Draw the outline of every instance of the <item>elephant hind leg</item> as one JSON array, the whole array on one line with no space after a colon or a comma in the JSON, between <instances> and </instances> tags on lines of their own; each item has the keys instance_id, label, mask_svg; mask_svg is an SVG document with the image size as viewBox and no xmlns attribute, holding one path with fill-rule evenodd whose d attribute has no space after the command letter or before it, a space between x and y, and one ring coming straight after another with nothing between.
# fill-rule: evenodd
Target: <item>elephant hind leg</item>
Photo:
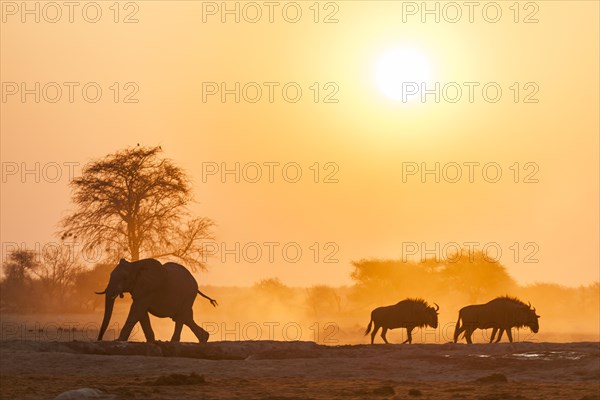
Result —
<instances>
[{"instance_id":1,"label":"elephant hind leg","mask_svg":"<svg viewBox=\"0 0 600 400\"><path fill-rule=\"evenodd\" d=\"M200 343L204 343L208 341L209 335L209 333L198 325L193 320L189 320L184 324L186 325L190 328L197 338Z\"/></svg>"},{"instance_id":2,"label":"elephant hind leg","mask_svg":"<svg viewBox=\"0 0 600 400\"><path fill-rule=\"evenodd\" d=\"M196 324L193 318L193 312L191 308L187 311L186 311L181 319L181 322L190 328L200 343L207 342L209 337L209 333Z\"/></svg>"}]
</instances>

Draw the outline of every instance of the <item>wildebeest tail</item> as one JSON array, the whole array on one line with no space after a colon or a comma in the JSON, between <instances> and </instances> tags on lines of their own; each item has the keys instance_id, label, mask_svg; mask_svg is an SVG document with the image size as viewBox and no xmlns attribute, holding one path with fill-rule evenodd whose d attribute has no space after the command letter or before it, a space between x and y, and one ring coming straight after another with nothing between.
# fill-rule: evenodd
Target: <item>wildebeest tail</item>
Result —
<instances>
[{"instance_id":1,"label":"wildebeest tail","mask_svg":"<svg viewBox=\"0 0 600 400\"><path fill-rule=\"evenodd\" d=\"M372 317L369 323L365 332L365 335L369 334L371 330L373 322L373 321Z\"/></svg>"},{"instance_id":2,"label":"wildebeest tail","mask_svg":"<svg viewBox=\"0 0 600 400\"><path fill-rule=\"evenodd\" d=\"M453 339L455 344L458 340L460 325L461 317L461 313L459 312L458 320L457 321L455 327L454 335Z\"/></svg>"}]
</instances>

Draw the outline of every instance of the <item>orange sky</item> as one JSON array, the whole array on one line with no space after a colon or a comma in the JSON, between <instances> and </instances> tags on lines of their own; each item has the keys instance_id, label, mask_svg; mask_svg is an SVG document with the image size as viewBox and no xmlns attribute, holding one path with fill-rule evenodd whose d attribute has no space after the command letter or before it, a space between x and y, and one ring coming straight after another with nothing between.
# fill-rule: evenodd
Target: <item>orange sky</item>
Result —
<instances>
[{"instance_id":1,"label":"orange sky","mask_svg":"<svg viewBox=\"0 0 600 400\"><path fill-rule=\"evenodd\" d=\"M575 285L599 280L598 141L599 53L598 2L581 1L536 2L538 8L520 9L517 24L511 2L498 2L503 16L497 24L485 21L482 11L487 1L474 11L472 24L464 7L461 20L452 24L453 14L440 3L440 23L432 15L406 14L408 2L362 1L319 2L319 22L315 24L313 2L279 2L269 23L267 7L261 6L262 20L251 24L254 10L241 1L239 24L232 15L203 15L217 3L145 1L122 5L116 24L112 2L99 2L102 14L98 23L87 23L78 7L70 24L66 7L59 22L50 23L55 11L40 4L40 23L30 14L22 24L20 2L2 2L1 36L1 152L3 172L1 202L3 257L10 243L42 244L52 241L57 221L70 209L66 163L83 163L129 145L159 145L192 176L198 201L193 210L217 221L216 240L230 249L258 242L263 253L259 262L249 263L255 253L242 254L240 263L221 251L208 262L211 270L200 279L209 284L248 284L276 275L289 285L349 284L350 261L368 257L399 258L411 243L418 243L417 257L439 244L476 242L502 249L501 261L520 283L541 281ZM428 58L433 82L458 82L496 83L504 91L498 103L486 102L478 88L472 104L464 97L455 104L445 100L403 103L389 99L377 88L374 68L381 55L392 48L413 48ZM264 92L256 104L228 95L224 104L217 95L202 99L205 82L226 82L228 88L256 81ZM9 93L13 84L59 82L63 96L55 103ZM232 167L238 162L249 174L256 162L262 166L263 178L255 183L202 175L212 165ZM414 175L402 178L407 164L432 168L438 161L449 175L453 162L462 166L463 178L457 183ZM94 81L104 90L98 103L84 101L80 88ZM298 164L303 175L297 183L286 182L280 168L289 162ZM503 176L496 184L485 181L480 167L489 163L500 167ZM280 89L289 81L303 90L297 103L286 102ZM9 174L13 166L32 168L40 162L40 183L31 175ZM128 81L138 86L137 103L122 103ZM538 86L537 103L522 103L528 81ZM286 22L281 9L293 18L296 3L303 13L298 23ZM468 162L479 162L472 184L466 176ZM538 183L523 183L524 176L536 166ZM63 177L52 183L53 164L62 165ZM78 82L71 104L65 82ZM120 102L114 103L112 83L120 82ZM276 82L272 104L264 82ZM273 261L264 242L277 242ZM280 162L270 183L267 165ZM337 103L324 103L325 96L335 90ZM134 11L137 23L124 24L123 18ZM299 262L291 263L296 246L303 250ZM326 174L333 171L338 182L324 183ZM513 102L515 81L520 89L520 102ZM334 263L323 263L325 256L335 249ZM537 263L525 262L525 257L534 250ZM314 103L314 82L319 84L319 101ZM531 12L538 23L522 23ZM337 23L322 23L331 12ZM514 183L515 162L521 174ZM514 242L521 249L515 260ZM314 242L320 249L316 263ZM315 184L315 162L320 173Z\"/></svg>"}]
</instances>

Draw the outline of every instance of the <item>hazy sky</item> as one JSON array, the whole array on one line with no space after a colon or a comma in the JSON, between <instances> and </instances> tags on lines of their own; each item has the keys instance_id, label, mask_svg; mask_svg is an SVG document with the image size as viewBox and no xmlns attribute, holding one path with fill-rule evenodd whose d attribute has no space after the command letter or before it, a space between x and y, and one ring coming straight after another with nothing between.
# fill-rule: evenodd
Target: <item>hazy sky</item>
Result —
<instances>
[{"instance_id":1,"label":"hazy sky","mask_svg":"<svg viewBox=\"0 0 600 400\"><path fill-rule=\"evenodd\" d=\"M188 171L194 182L195 212L215 219L217 243L202 283L245 285L276 275L289 285L348 284L352 259L441 256L456 244L502 253L499 259L520 283L554 282L573 286L599 280L599 5L591 1L482 2L470 9L461 3L426 3L440 15L423 13L422 2L363 1L246 3L226 2L233 14L223 13L221 2L167 1L140 1L127 3L81 2L72 9L38 3L39 16L22 12L21 2L2 2L1 49L1 155L2 159L1 234L3 260L12 243L25 243L29 248L51 242L59 218L70 210L68 182L69 164L77 175L87 161L138 143L148 146L161 145L166 155ZM418 86L395 87L393 82L425 79L430 94L404 102L401 97ZM239 164L239 183L234 172L221 176L222 169L234 170ZM38 172L21 175L22 169L34 170L39 162Z\"/></svg>"}]
</instances>

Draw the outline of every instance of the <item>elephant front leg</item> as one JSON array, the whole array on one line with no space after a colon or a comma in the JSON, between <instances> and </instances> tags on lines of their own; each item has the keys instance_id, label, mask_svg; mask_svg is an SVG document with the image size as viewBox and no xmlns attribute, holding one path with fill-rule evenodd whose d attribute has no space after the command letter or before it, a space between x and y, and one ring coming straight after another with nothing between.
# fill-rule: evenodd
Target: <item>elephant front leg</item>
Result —
<instances>
[{"instance_id":1,"label":"elephant front leg","mask_svg":"<svg viewBox=\"0 0 600 400\"><path fill-rule=\"evenodd\" d=\"M151 326L148 312L144 312L146 313L143 313L139 321L143 330L147 342L154 342L155 340L155 336Z\"/></svg>"},{"instance_id":2,"label":"elephant front leg","mask_svg":"<svg viewBox=\"0 0 600 400\"><path fill-rule=\"evenodd\" d=\"M183 322L179 320L175 321L175 329L173 335L171 339L171 342L179 342L180 340L181 333L183 326Z\"/></svg>"},{"instance_id":3,"label":"elephant front leg","mask_svg":"<svg viewBox=\"0 0 600 400\"><path fill-rule=\"evenodd\" d=\"M124 325L117 340L120 341L127 341L136 323L139 322L143 314L147 314L147 310L143 309L138 302L134 301L129 312L128 316Z\"/></svg>"}]
</instances>

